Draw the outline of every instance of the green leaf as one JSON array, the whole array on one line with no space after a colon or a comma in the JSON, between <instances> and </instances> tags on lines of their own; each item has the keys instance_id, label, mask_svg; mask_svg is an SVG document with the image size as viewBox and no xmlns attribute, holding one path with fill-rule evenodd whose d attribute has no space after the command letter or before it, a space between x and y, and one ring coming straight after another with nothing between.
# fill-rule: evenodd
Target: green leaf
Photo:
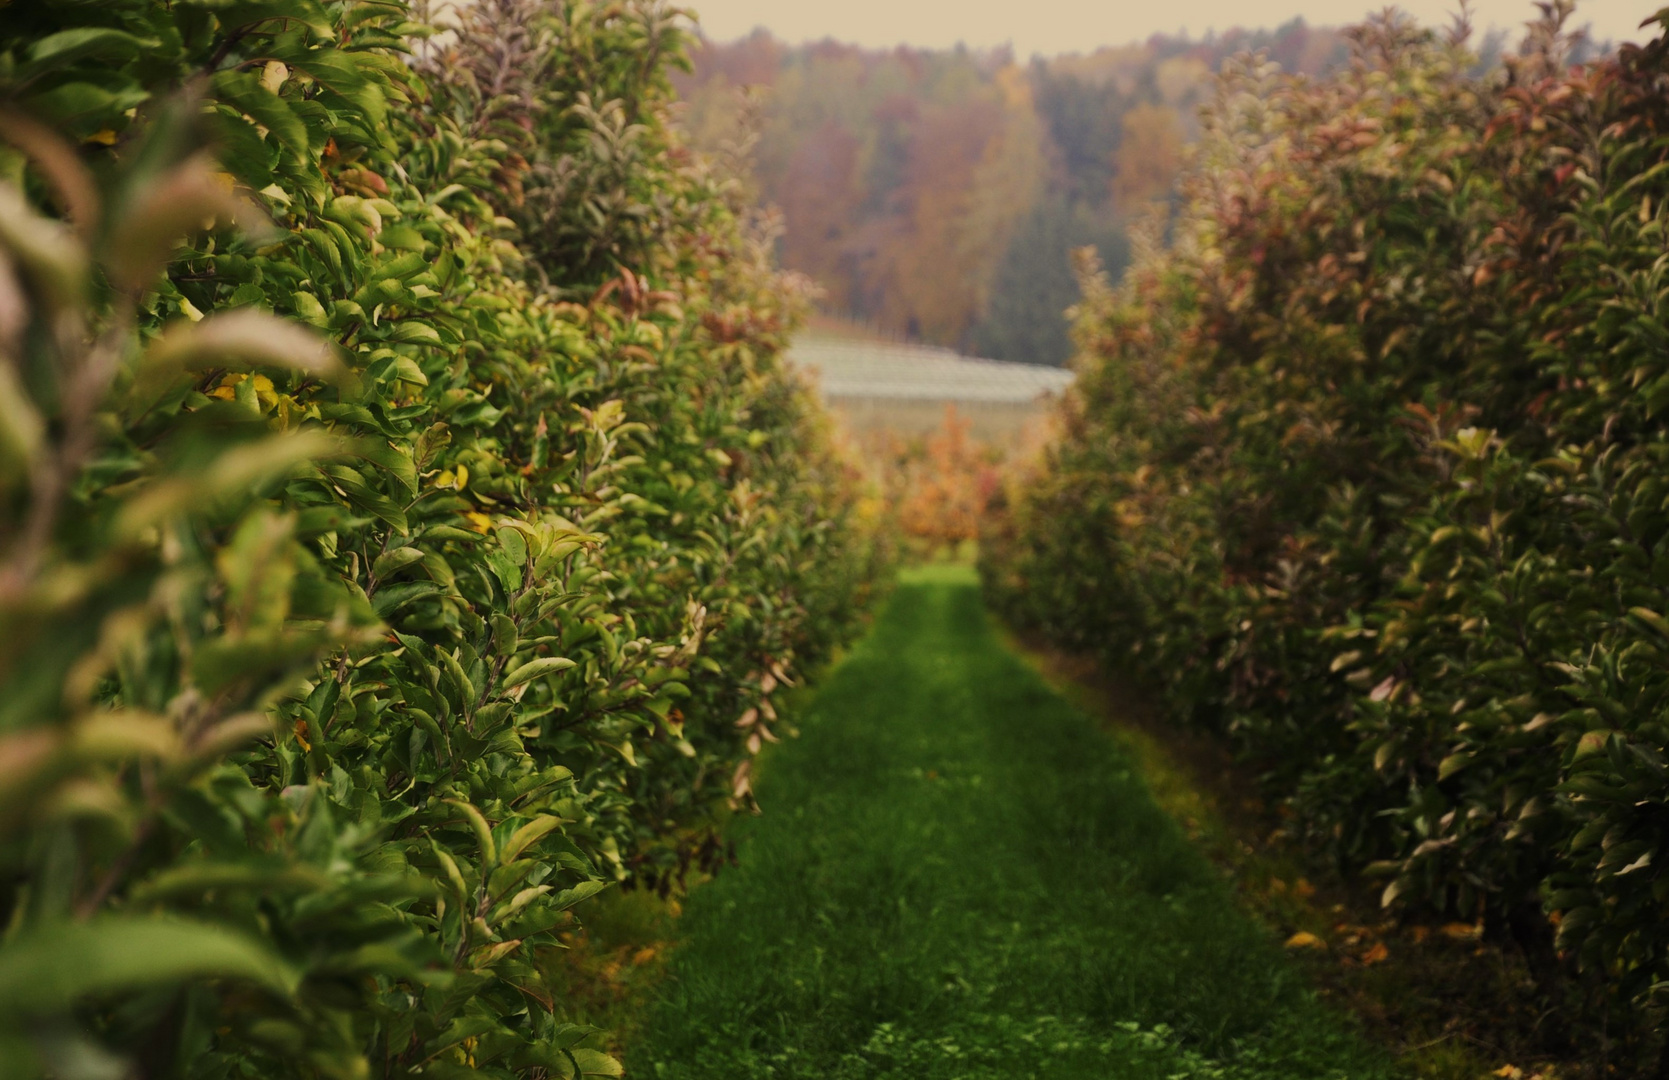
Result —
<instances>
[{"instance_id":1,"label":"green leaf","mask_svg":"<svg viewBox=\"0 0 1669 1080\"><path fill-rule=\"evenodd\" d=\"M395 583L377 589L372 598L372 606L378 616L385 619L410 604L425 597L443 594L446 590L438 583L427 579Z\"/></svg>"},{"instance_id":2,"label":"green leaf","mask_svg":"<svg viewBox=\"0 0 1669 1080\"><path fill-rule=\"evenodd\" d=\"M494 530L504 554L514 567L523 567L527 560L527 541L518 528L503 526Z\"/></svg>"},{"instance_id":3,"label":"green leaf","mask_svg":"<svg viewBox=\"0 0 1669 1080\"><path fill-rule=\"evenodd\" d=\"M98 57L108 61L122 61L160 47L162 43L156 39L140 38L120 30L98 27L81 27L60 31L37 40L28 50L28 60L15 75L22 81L32 80L48 72L59 69L85 57Z\"/></svg>"},{"instance_id":4,"label":"green leaf","mask_svg":"<svg viewBox=\"0 0 1669 1080\"><path fill-rule=\"evenodd\" d=\"M582 882L551 897L548 907L552 910L559 911L568 909L600 893L611 886L613 882L594 880Z\"/></svg>"},{"instance_id":5,"label":"green leaf","mask_svg":"<svg viewBox=\"0 0 1669 1080\"><path fill-rule=\"evenodd\" d=\"M519 827L503 845L501 857L503 862L507 864L515 861L533 844L549 833L560 828L562 824L562 819L553 815L543 815Z\"/></svg>"},{"instance_id":6,"label":"green leaf","mask_svg":"<svg viewBox=\"0 0 1669 1080\"><path fill-rule=\"evenodd\" d=\"M221 105L215 108L209 117L219 160L227 170L249 189L261 190L272 183L275 168L280 162L281 150L267 141L261 134L254 123L229 106Z\"/></svg>"},{"instance_id":7,"label":"green leaf","mask_svg":"<svg viewBox=\"0 0 1669 1080\"><path fill-rule=\"evenodd\" d=\"M443 344L440 334L430 325L414 320L404 320L394 325L390 335L392 340L404 343L433 345L438 346Z\"/></svg>"},{"instance_id":8,"label":"green leaf","mask_svg":"<svg viewBox=\"0 0 1669 1080\"><path fill-rule=\"evenodd\" d=\"M624 1069L619 1061L600 1051L584 1048L577 1048L569 1051L572 1056L580 1077L598 1076L605 1077L619 1077L624 1075Z\"/></svg>"},{"instance_id":9,"label":"green leaf","mask_svg":"<svg viewBox=\"0 0 1669 1080\"><path fill-rule=\"evenodd\" d=\"M575 667L575 661L566 658L554 657L543 657L525 663L506 676L501 684L501 689L507 691L543 676Z\"/></svg>"},{"instance_id":10,"label":"green leaf","mask_svg":"<svg viewBox=\"0 0 1669 1080\"><path fill-rule=\"evenodd\" d=\"M252 863L203 863L183 865L162 872L134 889L130 897L134 903L148 904L180 896L198 895L209 890L234 889L265 893L301 893L321 890L329 885L329 878L312 867Z\"/></svg>"},{"instance_id":11,"label":"green leaf","mask_svg":"<svg viewBox=\"0 0 1669 1080\"><path fill-rule=\"evenodd\" d=\"M445 801L461 811L476 835L480 851L482 865L489 867L498 864L497 850L490 827L485 818L475 806L465 800L449 799Z\"/></svg>"},{"instance_id":12,"label":"green leaf","mask_svg":"<svg viewBox=\"0 0 1669 1080\"><path fill-rule=\"evenodd\" d=\"M1662 637L1669 638L1669 620L1665 620L1663 616L1647 608L1641 607L1630 607L1629 614L1644 623Z\"/></svg>"},{"instance_id":13,"label":"green leaf","mask_svg":"<svg viewBox=\"0 0 1669 1080\"><path fill-rule=\"evenodd\" d=\"M333 49L322 50L289 50L278 53L279 57L296 69L306 73L338 93L351 98L366 87L371 71L360 66L351 53Z\"/></svg>"},{"instance_id":14,"label":"green leaf","mask_svg":"<svg viewBox=\"0 0 1669 1080\"><path fill-rule=\"evenodd\" d=\"M148 96L144 91L133 88L111 89L85 81L71 81L57 84L49 89L29 95L26 100L31 111L49 118L57 123L82 132L107 124L120 123L122 113L143 103Z\"/></svg>"},{"instance_id":15,"label":"green leaf","mask_svg":"<svg viewBox=\"0 0 1669 1080\"><path fill-rule=\"evenodd\" d=\"M431 837L430 839L431 848L442 868L443 873L457 901L461 903L466 901L469 891L455 859Z\"/></svg>"},{"instance_id":16,"label":"green leaf","mask_svg":"<svg viewBox=\"0 0 1669 1080\"><path fill-rule=\"evenodd\" d=\"M377 578L382 579L424 559L424 552L419 549L411 547L397 547L386 552L377 558L373 564L372 571Z\"/></svg>"},{"instance_id":17,"label":"green leaf","mask_svg":"<svg viewBox=\"0 0 1669 1080\"><path fill-rule=\"evenodd\" d=\"M392 359L389 374L395 378L421 386L427 386L430 380L413 358L405 355L400 355Z\"/></svg>"},{"instance_id":18,"label":"green leaf","mask_svg":"<svg viewBox=\"0 0 1669 1080\"><path fill-rule=\"evenodd\" d=\"M306 125L284 98L263 86L257 73L250 71L227 70L216 74L212 80L212 87L218 98L246 115L255 122L267 128L280 146L287 150L292 161L299 163L307 161L310 155L311 147Z\"/></svg>"},{"instance_id":19,"label":"green leaf","mask_svg":"<svg viewBox=\"0 0 1669 1080\"><path fill-rule=\"evenodd\" d=\"M45 429L44 421L19 382L14 367L0 364L0 491L10 478L23 475L33 461L40 446Z\"/></svg>"},{"instance_id":20,"label":"green leaf","mask_svg":"<svg viewBox=\"0 0 1669 1080\"><path fill-rule=\"evenodd\" d=\"M417 468L407 447L384 440L363 439L355 442L351 449L352 453L380 467L399 482L414 497L418 494L419 482Z\"/></svg>"},{"instance_id":21,"label":"green leaf","mask_svg":"<svg viewBox=\"0 0 1669 1080\"><path fill-rule=\"evenodd\" d=\"M278 19L291 21L306 28L315 36L326 41L335 40L333 22L316 0L285 0L281 3L273 3L268 0L175 0L181 7L196 8L216 12L220 17L224 32L238 31Z\"/></svg>"},{"instance_id":22,"label":"green leaf","mask_svg":"<svg viewBox=\"0 0 1669 1080\"><path fill-rule=\"evenodd\" d=\"M476 697L476 689L471 679L459 659L447 650L442 649L435 651L457 695L456 703L460 711L466 712L474 708Z\"/></svg>"},{"instance_id":23,"label":"green leaf","mask_svg":"<svg viewBox=\"0 0 1669 1080\"><path fill-rule=\"evenodd\" d=\"M249 982L286 997L294 993L300 978L282 960L251 939L218 926L175 919L128 916L106 916L88 923L47 923L27 929L0 948L0 1014L56 1017L87 998L204 979L228 978Z\"/></svg>"},{"instance_id":24,"label":"green leaf","mask_svg":"<svg viewBox=\"0 0 1669 1080\"><path fill-rule=\"evenodd\" d=\"M1446 757L1439 763L1438 776L1439 781L1446 779L1470 765L1474 760L1474 754L1467 752L1457 752Z\"/></svg>"}]
</instances>

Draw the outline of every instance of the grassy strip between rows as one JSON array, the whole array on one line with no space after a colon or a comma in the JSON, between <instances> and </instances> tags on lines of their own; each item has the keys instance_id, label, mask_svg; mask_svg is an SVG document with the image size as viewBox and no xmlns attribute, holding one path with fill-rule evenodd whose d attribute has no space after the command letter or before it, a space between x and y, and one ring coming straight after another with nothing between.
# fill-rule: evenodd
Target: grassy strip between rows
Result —
<instances>
[{"instance_id":1,"label":"grassy strip between rows","mask_svg":"<svg viewBox=\"0 0 1669 1080\"><path fill-rule=\"evenodd\" d=\"M628 1055L632 1074L665 1078L742 1077L1374 1077L1388 1075L1388 1062L1314 995L1278 943L1237 910L1230 889L1145 788L1136 762L1003 646L986 618L972 573L938 567L909 575L872 635L836 670L804 716L802 735L771 755L759 790L766 814L738 825L740 863L694 893L682 918L668 976Z\"/></svg>"},{"instance_id":2,"label":"grassy strip between rows","mask_svg":"<svg viewBox=\"0 0 1669 1080\"><path fill-rule=\"evenodd\" d=\"M1035 637L1002 630L1003 641L1075 707L1102 722L1106 731L1134 761L1154 801L1181 826L1194 845L1232 881L1240 907L1289 948L1321 995L1333 999L1363 1021L1368 1037L1395 1055L1398 1074L1433 1080L1474 1080L1487 1074L1525 1080L1551 1080L1580 1070L1579 1052L1549 1029L1547 1009L1525 955L1509 941L1486 940L1481 924L1400 919L1382 908L1380 882L1347 876L1295 843L1279 825L1280 815L1259 795L1255 768L1236 758L1221 739L1172 724L1157 703L1089 655L1062 651Z\"/></svg>"}]
</instances>

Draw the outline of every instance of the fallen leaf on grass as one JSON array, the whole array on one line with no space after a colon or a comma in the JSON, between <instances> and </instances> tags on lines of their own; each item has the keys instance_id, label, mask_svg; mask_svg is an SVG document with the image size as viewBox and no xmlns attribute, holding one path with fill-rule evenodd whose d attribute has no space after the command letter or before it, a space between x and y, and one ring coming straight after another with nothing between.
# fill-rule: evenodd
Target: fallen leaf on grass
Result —
<instances>
[{"instance_id":1,"label":"fallen leaf on grass","mask_svg":"<svg viewBox=\"0 0 1669 1080\"><path fill-rule=\"evenodd\" d=\"M1324 950L1328 948L1327 943L1317 936L1311 933L1301 931L1293 935L1286 941L1285 946L1290 949L1310 948Z\"/></svg>"},{"instance_id":2,"label":"fallen leaf on grass","mask_svg":"<svg viewBox=\"0 0 1669 1080\"><path fill-rule=\"evenodd\" d=\"M1371 965L1385 961L1389 956L1389 949L1382 941L1375 944L1361 956L1361 960L1364 965Z\"/></svg>"}]
</instances>

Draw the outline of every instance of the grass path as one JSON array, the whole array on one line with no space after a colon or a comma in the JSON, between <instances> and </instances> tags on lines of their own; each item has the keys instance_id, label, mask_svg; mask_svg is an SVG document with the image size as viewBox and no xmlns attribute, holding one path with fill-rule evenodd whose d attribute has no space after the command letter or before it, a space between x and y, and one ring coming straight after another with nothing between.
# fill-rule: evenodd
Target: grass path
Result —
<instances>
[{"instance_id":1,"label":"grass path","mask_svg":"<svg viewBox=\"0 0 1669 1080\"><path fill-rule=\"evenodd\" d=\"M1152 801L1125 754L1002 646L983 613L974 576L963 570L929 570L908 576L872 634L831 676L801 721L802 736L777 748L764 764L758 793L767 813L737 826L741 864L696 891L687 905L667 980L627 1061L632 1075L665 1080L1071 1078L1367 1078L1387 1075L1387 1065L1333 1011L1315 1002L1280 947L1237 910L1226 885Z\"/></svg>"}]
</instances>

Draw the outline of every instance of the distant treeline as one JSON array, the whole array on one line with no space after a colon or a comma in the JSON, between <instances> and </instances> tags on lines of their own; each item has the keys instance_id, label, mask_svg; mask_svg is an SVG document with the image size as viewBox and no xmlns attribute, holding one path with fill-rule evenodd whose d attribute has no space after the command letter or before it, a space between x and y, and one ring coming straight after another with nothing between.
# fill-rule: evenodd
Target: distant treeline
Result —
<instances>
[{"instance_id":1,"label":"distant treeline","mask_svg":"<svg viewBox=\"0 0 1669 1080\"><path fill-rule=\"evenodd\" d=\"M823 285L827 311L877 322L893 332L1002 359L1061 364L1071 352L1063 311L1079 298L1068 252L1091 244L1114 271L1126 263L1129 225L1150 203L1168 199L1212 78L1226 56L1262 49L1286 71L1318 73L1345 58L1340 34L1294 21L1272 32L1235 31L1197 41L1156 36L1145 43L1023 64L1008 51L869 50L828 41L791 48L762 31L731 44L706 44L694 52L694 72L680 81L696 143L717 148L757 127L753 169L761 198L783 213L782 260Z\"/></svg>"}]
</instances>

